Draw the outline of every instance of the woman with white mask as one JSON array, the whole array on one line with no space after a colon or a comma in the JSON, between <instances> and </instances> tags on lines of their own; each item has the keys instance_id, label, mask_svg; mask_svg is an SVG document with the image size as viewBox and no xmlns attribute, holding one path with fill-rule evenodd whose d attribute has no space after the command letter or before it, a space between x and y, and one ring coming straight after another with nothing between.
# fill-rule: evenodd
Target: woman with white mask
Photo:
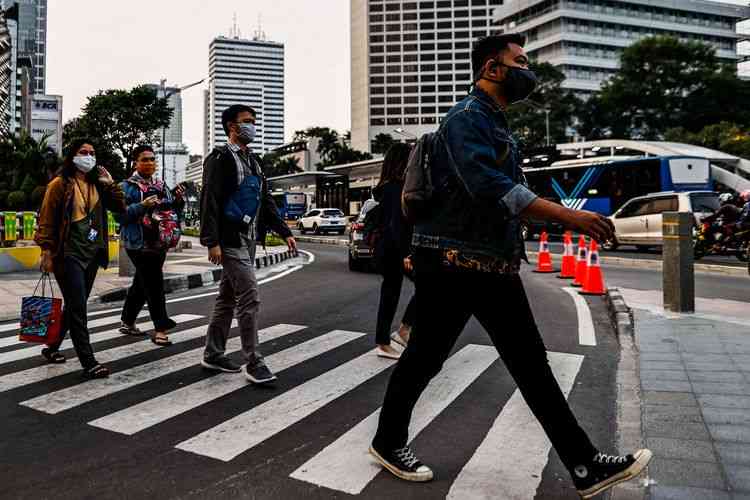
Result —
<instances>
[{"instance_id":1,"label":"woman with white mask","mask_svg":"<svg viewBox=\"0 0 750 500\"><path fill-rule=\"evenodd\" d=\"M103 167L97 166L94 148L90 140L77 140L72 143L65 158L60 174L48 184L40 214L35 241L42 248L41 271L54 274L63 295L64 303L62 335L56 345L48 345L41 353L49 363L65 363L66 357L58 351L65 335L69 331L77 356L83 368L83 376L90 379L108 377L109 370L97 362L92 349L87 324L87 303L99 267L106 268L109 261L108 229L106 210L121 214L125 209L124 196L120 187Z\"/></svg>"}]
</instances>

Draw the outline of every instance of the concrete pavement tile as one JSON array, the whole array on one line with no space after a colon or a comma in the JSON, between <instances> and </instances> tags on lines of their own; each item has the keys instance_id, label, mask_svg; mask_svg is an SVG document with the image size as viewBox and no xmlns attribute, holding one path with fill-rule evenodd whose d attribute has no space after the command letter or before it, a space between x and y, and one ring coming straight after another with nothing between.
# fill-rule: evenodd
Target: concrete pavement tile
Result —
<instances>
[{"instance_id":1,"label":"concrete pavement tile","mask_svg":"<svg viewBox=\"0 0 750 500\"><path fill-rule=\"evenodd\" d=\"M697 406L698 402L693 394L689 392L682 393L670 392L644 391L643 396L644 404L651 405L663 405L686 406Z\"/></svg>"},{"instance_id":2,"label":"concrete pavement tile","mask_svg":"<svg viewBox=\"0 0 750 500\"><path fill-rule=\"evenodd\" d=\"M664 343L640 343L639 348L641 353L650 352L678 352L678 347L676 344Z\"/></svg>"},{"instance_id":3,"label":"concrete pavement tile","mask_svg":"<svg viewBox=\"0 0 750 500\"><path fill-rule=\"evenodd\" d=\"M738 395L750 395L750 384L743 382L733 383L735 382L693 382L692 384L694 392L697 394Z\"/></svg>"},{"instance_id":4,"label":"concrete pavement tile","mask_svg":"<svg viewBox=\"0 0 750 500\"><path fill-rule=\"evenodd\" d=\"M641 382L643 390L654 391L690 392L692 389L690 382L686 381L660 380L646 379Z\"/></svg>"},{"instance_id":5,"label":"concrete pavement tile","mask_svg":"<svg viewBox=\"0 0 750 500\"><path fill-rule=\"evenodd\" d=\"M719 455L720 460L725 464L730 464L750 466L750 444L744 443L716 442L714 444Z\"/></svg>"},{"instance_id":6,"label":"concrete pavement tile","mask_svg":"<svg viewBox=\"0 0 750 500\"><path fill-rule=\"evenodd\" d=\"M740 492L736 492L732 494L731 499L734 500L750 500L750 492L744 493Z\"/></svg>"},{"instance_id":7,"label":"concrete pavement tile","mask_svg":"<svg viewBox=\"0 0 750 500\"><path fill-rule=\"evenodd\" d=\"M736 365L730 361L727 363L717 362L718 363L710 362L694 362L686 361L685 366L688 371L726 371L729 369L735 369Z\"/></svg>"},{"instance_id":8,"label":"concrete pavement tile","mask_svg":"<svg viewBox=\"0 0 750 500\"><path fill-rule=\"evenodd\" d=\"M732 354L731 356L735 363L739 366L741 366L750 367L750 355L746 354Z\"/></svg>"},{"instance_id":9,"label":"concrete pavement tile","mask_svg":"<svg viewBox=\"0 0 750 500\"><path fill-rule=\"evenodd\" d=\"M716 363L724 363L731 367L732 363L732 360L729 354L694 353L688 352L681 354L682 358L685 362L693 362Z\"/></svg>"},{"instance_id":10,"label":"concrete pavement tile","mask_svg":"<svg viewBox=\"0 0 750 500\"><path fill-rule=\"evenodd\" d=\"M640 376L642 381L651 380L665 380L684 381L688 381L689 379L686 371L682 370L651 370L645 371L641 370ZM740 380L745 380L741 377L740 375Z\"/></svg>"},{"instance_id":11,"label":"concrete pavement tile","mask_svg":"<svg viewBox=\"0 0 750 500\"><path fill-rule=\"evenodd\" d=\"M690 382L742 382L745 380L741 372L735 371L718 372L714 371L700 371L692 370L687 372Z\"/></svg>"},{"instance_id":12,"label":"concrete pavement tile","mask_svg":"<svg viewBox=\"0 0 750 500\"><path fill-rule=\"evenodd\" d=\"M654 438L650 437L646 439L646 447L652 451L655 456L676 459L681 459L694 461L715 462L717 461L711 441L703 441L682 439L660 438Z\"/></svg>"},{"instance_id":13,"label":"concrete pavement tile","mask_svg":"<svg viewBox=\"0 0 750 500\"><path fill-rule=\"evenodd\" d=\"M715 463L703 462L694 462L686 460L677 460L660 458L652 461L649 467L649 473L652 478L656 480L659 485L668 486L686 486L710 489L725 489L725 483L719 465Z\"/></svg>"},{"instance_id":14,"label":"concrete pavement tile","mask_svg":"<svg viewBox=\"0 0 750 500\"><path fill-rule=\"evenodd\" d=\"M725 469L728 479L730 485L734 490L738 490L744 492L750 492L750 467L738 465L727 465Z\"/></svg>"},{"instance_id":15,"label":"concrete pavement tile","mask_svg":"<svg viewBox=\"0 0 750 500\"><path fill-rule=\"evenodd\" d=\"M702 407L736 408L750 409L750 396L738 396L706 394L699 394L697 398Z\"/></svg>"},{"instance_id":16,"label":"concrete pavement tile","mask_svg":"<svg viewBox=\"0 0 750 500\"><path fill-rule=\"evenodd\" d=\"M643 432L646 437L659 437L681 439L706 440L710 440L710 436L703 423L686 423L682 422L653 420L646 417L643 424Z\"/></svg>"},{"instance_id":17,"label":"concrete pavement tile","mask_svg":"<svg viewBox=\"0 0 750 500\"><path fill-rule=\"evenodd\" d=\"M695 488L691 487L671 486L664 486L658 485L650 488L651 500L730 500L730 494L726 491L715 489Z\"/></svg>"},{"instance_id":18,"label":"concrete pavement tile","mask_svg":"<svg viewBox=\"0 0 750 500\"><path fill-rule=\"evenodd\" d=\"M640 357L641 361L664 361L681 362L681 356L679 352L641 352Z\"/></svg>"},{"instance_id":19,"label":"concrete pavement tile","mask_svg":"<svg viewBox=\"0 0 750 500\"><path fill-rule=\"evenodd\" d=\"M706 424L712 437L717 441L736 442L746 443L750 444L750 426L730 424Z\"/></svg>"},{"instance_id":20,"label":"concrete pavement tile","mask_svg":"<svg viewBox=\"0 0 750 500\"><path fill-rule=\"evenodd\" d=\"M704 421L708 423L721 425L722 424L747 425L750 426L750 412L745 409L714 408L710 407L704 407L702 410Z\"/></svg>"},{"instance_id":21,"label":"concrete pavement tile","mask_svg":"<svg viewBox=\"0 0 750 500\"><path fill-rule=\"evenodd\" d=\"M656 370L680 370L684 369L683 363L679 361L655 361L641 360L641 370L645 370L649 371Z\"/></svg>"}]
</instances>

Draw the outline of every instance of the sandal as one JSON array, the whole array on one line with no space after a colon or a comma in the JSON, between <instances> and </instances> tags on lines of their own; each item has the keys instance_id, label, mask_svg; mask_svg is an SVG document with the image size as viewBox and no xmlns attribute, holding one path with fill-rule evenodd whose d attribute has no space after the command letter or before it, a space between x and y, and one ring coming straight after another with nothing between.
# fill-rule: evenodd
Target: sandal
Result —
<instances>
[{"instance_id":1,"label":"sandal","mask_svg":"<svg viewBox=\"0 0 750 500\"><path fill-rule=\"evenodd\" d=\"M84 378L91 380L92 379L100 379L109 377L110 373L109 369L102 365L98 364L93 367L85 370L84 369L83 374Z\"/></svg>"},{"instance_id":2,"label":"sandal","mask_svg":"<svg viewBox=\"0 0 750 500\"><path fill-rule=\"evenodd\" d=\"M173 344L166 336L162 337L155 334L151 336L151 342L158 346L162 346L164 347L173 345Z\"/></svg>"},{"instance_id":3,"label":"sandal","mask_svg":"<svg viewBox=\"0 0 750 500\"><path fill-rule=\"evenodd\" d=\"M55 364L61 364L66 362L66 357L58 351L53 351L49 348L44 348L41 353L44 358L50 363Z\"/></svg>"},{"instance_id":4,"label":"sandal","mask_svg":"<svg viewBox=\"0 0 750 500\"><path fill-rule=\"evenodd\" d=\"M146 334L134 325L128 325L123 322L118 330L120 334L135 336L143 336Z\"/></svg>"}]
</instances>

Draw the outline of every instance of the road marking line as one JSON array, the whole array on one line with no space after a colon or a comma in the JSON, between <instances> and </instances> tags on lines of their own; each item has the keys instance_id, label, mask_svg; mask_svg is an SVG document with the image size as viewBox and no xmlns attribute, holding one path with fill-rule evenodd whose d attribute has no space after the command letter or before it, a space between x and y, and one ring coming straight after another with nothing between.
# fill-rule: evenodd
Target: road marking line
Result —
<instances>
[{"instance_id":1,"label":"road marking line","mask_svg":"<svg viewBox=\"0 0 750 500\"><path fill-rule=\"evenodd\" d=\"M14 350L0 354L0 365L24 359L26 359L40 355L42 344L36 344L29 347ZM91 342L96 343L118 338L131 338L119 332L119 328L117 328L91 334ZM175 322L185 322L203 318L201 315L183 314L172 317ZM72 341L68 337L61 345L60 350L68 349L73 347ZM143 324L153 329L152 322Z\"/></svg>"},{"instance_id":2,"label":"road marking line","mask_svg":"<svg viewBox=\"0 0 750 500\"><path fill-rule=\"evenodd\" d=\"M376 430L380 413L378 409L291 474L290 477L320 486L354 495L359 494L383 468L372 460L367 451ZM420 398L415 408L409 430L411 440L426 427L499 357L495 348L490 346L468 345L447 360L443 369L430 383Z\"/></svg>"},{"instance_id":3,"label":"road marking line","mask_svg":"<svg viewBox=\"0 0 750 500\"><path fill-rule=\"evenodd\" d=\"M227 462L244 452L310 415L393 365L394 361L377 357L370 351L358 357L294 388L274 398L219 425L178 444L175 448Z\"/></svg>"},{"instance_id":4,"label":"road marking line","mask_svg":"<svg viewBox=\"0 0 750 500\"><path fill-rule=\"evenodd\" d=\"M245 388L249 385L244 375L225 376L220 374L200 381L111 414L89 422L92 426L128 435L136 433L238 390ZM364 336L364 333L360 333L336 330L265 358L266 363L274 372L280 372Z\"/></svg>"},{"instance_id":5,"label":"road marking line","mask_svg":"<svg viewBox=\"0 0 750 500\"><path fill-rule=\"evenodd\" d=\"M590 308L585 298L580 295L576 289L570 287L566 287L562 289L573 298L576 308L578 324L579 342L580 345L593 346L597 345L594 325Z\"/></svg>"},{"instance_id":6,"label":"road marking line","mask_svg":"<svg viewBox=\"0 0 750 500\"><path fill-rule=\"evenodd\" d=\"M204 347L201 347L167 357L126 370L112 374L109 378L92 381L76 385L31 399L20 403L21 405L47 413L54 414L76 407L80 405L152 380L198 364L201 359ZM305 328L295 325L278 325L259 333L260 342L268 341ZM241 340L239 336L228 339L226 352L229 354L241 348ZM204 332L208 329L208 325L202 325Z\"/></svg>"},{"instance_id":7,"label":"road marking line","mask_svg":"<svg viewBox=\"0 0 750 500\"><path fill-rule=\"evenodd\" d=\"M91 320L88 321L88 326L89 330L102 326L103 326L121 322L121 316L119 313L118 315ZM23 343L28 344L19 340L18 337L9 337L7 338L0 339L0 348ZM142 318L148 316L148 311L143 311L138 316L138 318ZM93 338L97 333L92 333Z\"/></svg>"},{"instance_id":8,"label":"road marking line","mask_svg":"<svg viewBox=\"0 0 750 500\"><path fill-rule=\"evenodd\" d=\"M476 499L505 499L522 500L534 498L552 445L517 389L505 405L485 438L453 483L446 498L455 500ZM566 398L570 392L583 361L583 356L563 353L549 352L550 365Z\"/></svg>"},{"instance_id":9,"label":"road marking line","mask_svg":"<svg viewBox=\"0 0 750 500\"><path fill-rule=\"evenodd\" d=\"M46 364L0 377L0 393L70 373L80 371L80 365L70 359L66 364ZM145 339L140 341L97 352L96 353L97 360L101 363L108 363L152 351L162 349ZM175 344L186 342L198 338L205 337L205 326L200 326L181 331L170 332L170 340ZM153 330L153 324L149 322L142 325L144 331ZM232 321L231 328L237 327L237 320Z\"/></svg>"}]
</instances>

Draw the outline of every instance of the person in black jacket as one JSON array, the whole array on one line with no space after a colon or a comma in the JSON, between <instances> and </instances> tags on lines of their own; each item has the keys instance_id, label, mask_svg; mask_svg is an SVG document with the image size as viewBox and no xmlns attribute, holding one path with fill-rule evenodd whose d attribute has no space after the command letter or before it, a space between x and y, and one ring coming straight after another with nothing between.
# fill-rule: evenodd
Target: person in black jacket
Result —
<instances>
[{"instance_id":1,"label":"person in black jacket","mask_svg":"<svg viewBox=\"0 0 750 500\"><path fill-rule=\"evenodd\" d=\"M391 345L391 339L404 347L407 345L416 310L415 295L411 298L402 320L399 332L391 336L391 327L399 302L404 275L411 276L411 244L412 228L404 218L401 208L401 195L405 171L411 149L409 145L397 142L388 151L384 160L380 182L374 190L374 196L380 205L383 232L375 250L375 257L383 277L377 319L376 333L377 355L385 358L398 359L401 353Z\"/></svg>"},{"instance_id":2,"label":"person in black jacket","mask_svg":"<svg viewBox=\"0 0 750 500\"><path fill-rule=\"evenodd\" d=\"M279 214L258 160L249 147L255 136L256 112L246 105L232 105L222 113L222 125L229 139L228 145L215 148L204 162L203 185L201 196L201 217L200 242L208 248L208 260L214 264L223 266L222 278L213 314L209 326L202 365L206 369L225 372L240 372L242 368L224 355L235 307L241 335L242 351L246 361L245 376L252 383L261 384L273 381L277 378L265 364L258 348L258 285L254 270L256 242L265 243L266 234L272 230L285 239L290 251L296 251L296 243L289 228ZM252 204L247 200L254 197L243 196L248 186L259 187L259 204ZM234 205L243 215L239 218L228 208L230 200L239 201L241 206Z\"/></svg>"}]
</instances>

